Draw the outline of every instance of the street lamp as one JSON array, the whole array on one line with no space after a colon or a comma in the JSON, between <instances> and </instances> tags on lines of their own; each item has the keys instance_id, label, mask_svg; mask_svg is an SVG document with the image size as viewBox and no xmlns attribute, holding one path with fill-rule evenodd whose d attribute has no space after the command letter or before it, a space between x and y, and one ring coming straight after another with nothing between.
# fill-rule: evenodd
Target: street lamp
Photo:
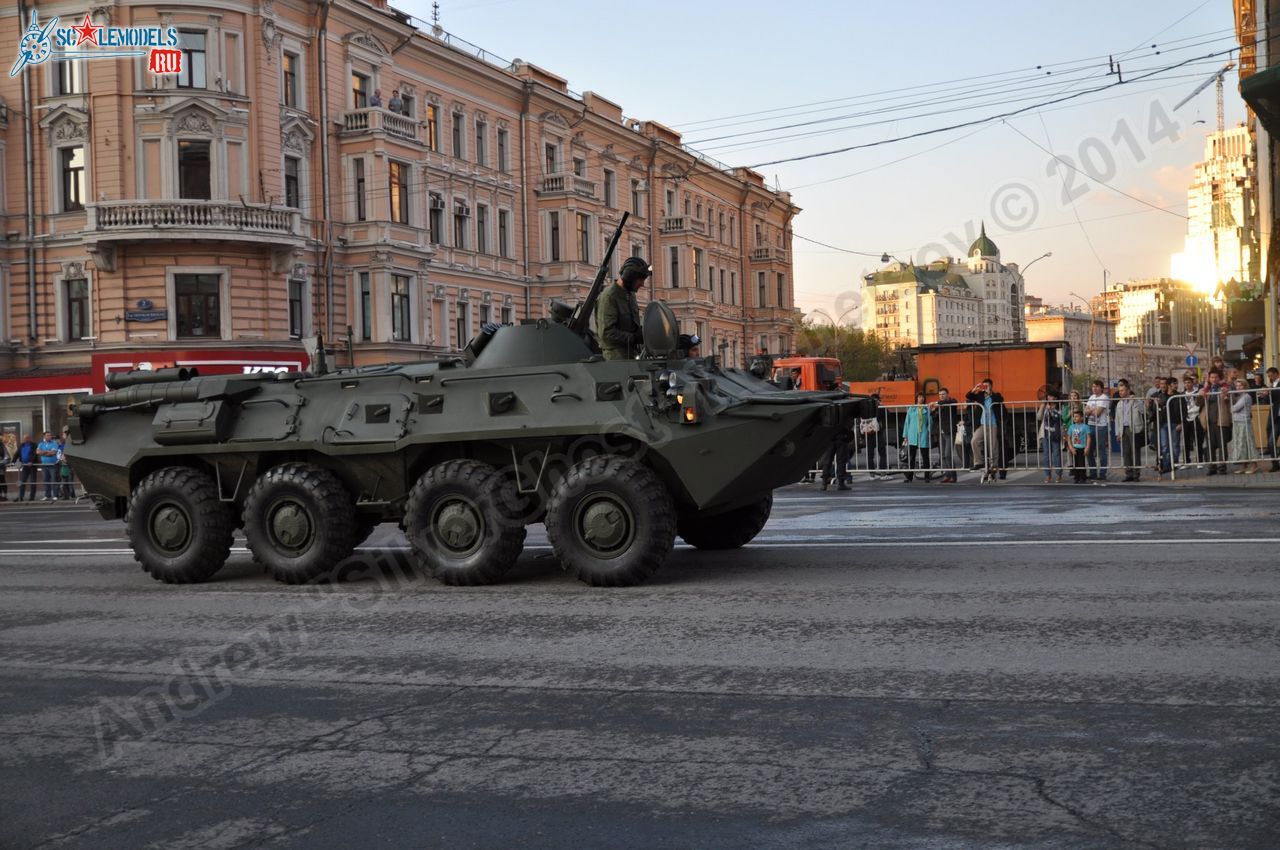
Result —
<instances>
[{"instance_id":1,"label":"street lamp","mask_svg":"<svg viewBox=\"0 0 1280 850\"><path fill-rule=\"evenodd\" d=\"M1028 269L1038 261L1052 256L1051 250L1039 256L1018 269L1018 276L1022 280L1024 285L1023 295L1025 299L1025 274ZM1015 326L1015 337L1022 340L1023 334L1021 328L1023 324L1022 317L1014 315L1013 319Z\"/></svg>"},{"instance_id":2,"label":"street lamp","mask_svg":"<svg viewBox=\"0 0 1280 850\"><path fill-rule=\"evenodd\" d=\"M1043 254L1037 257L1019 269L1019 274L1025 277L1025 272L1035 263L1042 259L1052 257L1052 251Z\"/></svg>"},{"instance_id":3,"label":"street lamp","mask_svg":"<svg viewBox=\"0 0 1280 850\"><path fill-rule=\"evenodd\" d=\"M1104 339L1105 361L1105 386L1109 389L1111 385L1110 378L1110 347L1111 325L1109 318L1104 315ZM1068 294L1079 299L1085 304L1089 304L1089 300L1078 294L1072 291ZM1106 281L1106 272L1104 272L1104 285L1102 293L1104 297L1104 309L1105 307ZM1091 315L1096 319L1096 313L1090 308Z\"/></svg>"}]
</instances>

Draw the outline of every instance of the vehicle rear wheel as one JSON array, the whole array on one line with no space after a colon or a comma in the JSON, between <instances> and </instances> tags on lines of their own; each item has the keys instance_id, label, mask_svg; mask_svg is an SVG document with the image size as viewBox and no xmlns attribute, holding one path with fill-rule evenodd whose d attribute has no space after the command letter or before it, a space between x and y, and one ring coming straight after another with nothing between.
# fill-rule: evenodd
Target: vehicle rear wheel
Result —
<instances>
[{"instance_id":1,"label":"vehicle rear wheel","mask_svg":"<svg viewBox=\"0 0 1280 850\"><path fill-rule=\"evenodd\" d=\"M753 504L709 516L694 514L681 517L678 524L678 533L685 541L696 548L708 550L727 550L740 548L754 539L769 520L774 497L770 494Z\"/></svg>"},{"instance_id":2,"label":"vehicle rear wheel","mask_svg":"<svg viewBox=\"0 0 1280 850\"><path fill-rule=\"evenodd\" d=\"M234 513L228 504L220 500L216 482L207 474L188 467L168 467L149 474L133 490L125 520L127 534L136 559L153 578L168 583L190 583L206 581L218 571L229 557L235 525Z\"/></svg>"},{"instance_id":3,"label":"vehicle rear wheel","mask_svg":"<svg viewBox=\"0 0 1280 850\"><path fill-rule=\"evenodd\" d=\"M416 561L430 575L447 585L470 586L495 583L514 566L523 548L525 528L521 520L512 515L511 506L516 503L516 494L510 481L490 465L475 461L455 460L441 463L427 471L412 488L405 507L405 533Z\"/></svg>"},{"instance_id":4,"label":"vehicle rear wheel","mask_svg":"<svg viewBox=\"0 0 1280 850\"><path fill-rule=\"evenodd\" d=\"M592 586L628 587L644 582L659 568L673 547L677 519L671 495L655 473L635 460L613 456L603 456L586 459L572 467L551 494L546 520L548 540L565 570Z\"/></svg>"},{"instance_id":5,"label":"vehicle rear wheel","mask_svg":"<svg viewBox=\"0 0 1280 850\"><path fill-rule=\"evenodd\" d=\"M276 580L289 584L307 583L322 576L351 554L354 545L355 521L350 493L333 472L308 463L288 463L270 469L259 478L246 498L243 515L248 547Z\"/></svg>"}]
</instances>

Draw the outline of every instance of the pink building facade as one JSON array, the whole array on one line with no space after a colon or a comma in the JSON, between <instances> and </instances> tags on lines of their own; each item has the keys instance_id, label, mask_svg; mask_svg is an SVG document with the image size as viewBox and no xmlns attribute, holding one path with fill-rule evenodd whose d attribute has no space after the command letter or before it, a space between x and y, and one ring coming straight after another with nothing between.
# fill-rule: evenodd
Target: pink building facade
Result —
<instances>
[{"instance_id":1,"label":"pink building facade","mask_svg":"<svg viewBox=\"0 0 1280 850\"><path fill-rule=\"evenodd\" d=\"M573 303L584 296L624 210L632 213L612 266L629 253L647 257L656 271L648 292L670 303L686 329L703 336L703 350L737 366L758 349L789 352L795 328L790 230L798 208L751 170L728 168L682 147L679 134L656 122L626 118L620 106L595 93L574 94L564 79L527 63L503 63L439 31L432 33L382 2L213 1L169 5L123 1L93 6L40 5L40 18L108 25L177 28L184 64L180 75L152 75L144 58L44 62L0 83L7 121L0 125L0 201L7 236L0 261L0 421L38 430L59 425L69 399L98 385L101 362L165 364L194 357L229 368L283 368L297 359L305 337L321 334L339 365L421 359L457 350L484 324L544 317L553 298ZM12 6L0 11L0 42L16 45L27 24Z\"/></svg>"}]
</instances>

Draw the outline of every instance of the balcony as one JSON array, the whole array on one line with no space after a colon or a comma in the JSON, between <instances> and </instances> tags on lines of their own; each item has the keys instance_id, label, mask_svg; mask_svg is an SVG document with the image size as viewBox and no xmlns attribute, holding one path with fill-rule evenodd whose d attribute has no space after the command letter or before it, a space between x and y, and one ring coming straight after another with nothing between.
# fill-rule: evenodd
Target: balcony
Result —
<instances>
[{"instance_id":1,"label":"balcony","mask_svg":"<svg viewBox=\"0 0 1280 850\"><path fill-rule=\"evenodd\" d=\"M751 255L751 263L758 263L779 262L784 263L788 261L788 253L785 249L767 246L752 248Z\"/></svg>"},{"instance_id":2,"label":"balcony","mask_svg":"<svg viewBox=\"0 0 1280 850\"><path fill-rule=\"evenodd\" d=\"M300 211L240 202L239 201L174 200L136 200L105 202L86 205L85 245L109 271L114 264L114 246L116 242L158 240L251 242L277 249L301 248L306 244Z\"/></svg>"},{"instance_id":3,"label":"balcony","mask_svg":"<svg viewBox=\"0 0 1280 850\"><path fill-rule=\"evenodd\" d=\"M371 107L346 112L343 116L343 128L341 132L343 136L384 133L390 136L417 144L422 144L421 123L415 119L398 114L379 107Z\"/></svg>"},{"instance_id":4,"label":"balcony","mask_svg":"<svg viewBox=\"0 0 1280 850\"><path fill-rule=\"evenodd\" d=\"M591 199L597 199L597 183L573 173L561 173L544 176L538 192L539 196L546 197L574 195Z\"/></svg>"},{"instance_id":5,"label":"balcony","mask_svg":"<svg viewBox=\"0 0 1280 850\"><path fill-rule=\"evenodd\" d=\"M700 235L706 235L706 223L701 219L690 216L665 216L662 221L661 230L663 234L693 233Z\"/></svg>"}]
</instances>

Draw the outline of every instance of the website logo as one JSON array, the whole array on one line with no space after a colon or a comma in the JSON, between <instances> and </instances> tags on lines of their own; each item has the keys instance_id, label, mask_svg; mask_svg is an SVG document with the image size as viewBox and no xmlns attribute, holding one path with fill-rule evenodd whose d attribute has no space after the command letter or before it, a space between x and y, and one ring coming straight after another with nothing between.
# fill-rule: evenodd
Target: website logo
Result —
<instances>
[{"instance_id":1,"label":"website logo","mask_svg":"<svg viewBox=\"0 0 1280 850\"><path fill-rule=\"evenodd\" d=\"M49 61L73 61L93 59L148 56L148 69L155 74L177 74L182 72L182 52L178 49L179 34L175 27L128 27L95 25L87 13L80 25L58 27L59 18L55 16L45 24L40 24L37 11L33 10L29 26L20 38L17 58L8 76L15 77L30 65L39 65Z\"/></svg>"}]
</instances>

